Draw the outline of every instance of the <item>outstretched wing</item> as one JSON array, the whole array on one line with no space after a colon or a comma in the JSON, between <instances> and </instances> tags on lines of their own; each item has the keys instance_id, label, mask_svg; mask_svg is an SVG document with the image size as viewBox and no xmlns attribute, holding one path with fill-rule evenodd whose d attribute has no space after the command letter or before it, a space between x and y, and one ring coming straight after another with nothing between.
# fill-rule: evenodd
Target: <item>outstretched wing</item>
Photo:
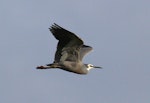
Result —
<instances>
[{"instance_id":1,"label":"outstretched wing","mask_svg":"<svg viewBox=\"0 0 150 103\"><path fill-rule=\"evenodd\" d=\"M78 47L79 48L83 45L83 41L77 36L73 33L65 29L54 23L50 28L49 28L52 33L57 40L59 40L58 44L57 45L57 49L55 54L55 58L54 62L58 62L62 59L71 59L72 57L72 60L77 59L75 54L77 54L79 51Z\"/></svg>"},{"instance_id":2,"label":"outstretched wing","mask_svg":"<svg viewBox=\"0 0 150 103\"><path fill-rule=\"evenodd\" d=\"M79 51L80 55L80 59L82 62L83 57L93 49L92 47L86 45L82 45L81 49L80 47L80 53Z\"/></svg>"}]
</instances>

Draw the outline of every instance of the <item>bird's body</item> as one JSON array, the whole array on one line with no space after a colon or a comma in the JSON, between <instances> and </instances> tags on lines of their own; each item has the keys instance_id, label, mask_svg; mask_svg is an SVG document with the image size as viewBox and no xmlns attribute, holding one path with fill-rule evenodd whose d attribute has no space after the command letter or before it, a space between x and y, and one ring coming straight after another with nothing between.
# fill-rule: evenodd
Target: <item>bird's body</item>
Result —
<instances>
[{"instance_id":1,"label":"bird's body","mask_svg":"<svg viewBox=\"0 0 150 103\"><path fill-rule=\"evenodd\" d=\"M67 71L72 72L79 74L87 74L88 73L88 69L87 71L86 66L81 63L77 63L68 61L65 61L63 62L56 63L50 64L47 65L48 69L50 65L51 68L60 68ZM81 68L82 68L82 69L81 70Z\"/></svg>"},{"instance_id":2,"label":"bird's body","mask_svg":"<svg viewBox=\"0 0 150 103\"><path fill-rule=\"evenodd\" d=\"M57 50L56 50L54 62L51 64L46 65L48 66L40 66L36 68L39 69L43 69L54 68L58 68L71 72L79 74L87 74L90 69L93 68L100 68L102 67L98 67L91 65L93 64L83 64L82 60L85 55L92 50L92 47L85 45L84 44L82 40L73 33L65 29L54 23L55 24L51 26L50 30L56 39L60 41L58 42L57 46Z\"/></svg>"}]
</instances>

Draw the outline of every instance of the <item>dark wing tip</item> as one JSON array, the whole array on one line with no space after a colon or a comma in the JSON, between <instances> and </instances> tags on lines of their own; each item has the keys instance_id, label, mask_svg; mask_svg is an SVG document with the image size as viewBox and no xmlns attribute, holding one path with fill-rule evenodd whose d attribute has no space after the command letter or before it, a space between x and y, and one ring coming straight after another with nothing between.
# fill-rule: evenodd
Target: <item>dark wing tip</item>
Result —
<instances>
[{"instance_id":1,"label":"dark wing tip","mask_svg":"<svg viewBox=\"0 0 150 103\"><path fill-rule=\"evenodd\" d=\"M52 23L52 27L51 25L49 29L53 34L54 30L61 28L60 27L60 26L55 23L53 25Z\"/></svg>"},{"instance_id":2,"label":"dark wing tip","mask_svg":"<svg viewBox=\"0 0 150 103\"><path fill-rule=\"evenodd\" d=\"M82 39L81 39L75 34L67 30L55 23L51 25L49 29L56 39L61 41L69 43L69 41L73 40L75 43L73 44L82 45L83 43Z\"/></svg>"},{"instance_id":3,"label":"dark wing tip","mask_svg":"<svg viewBox=\"0 0 150 103\"><path fill-rule=\"evenodd\" d=\"M63 38L63 35L59 35L63 33L63 28L58 25L55 23L51 25L49 29L52 34L53 34L55 38L59 40Z\"/></svg>"},{"instance_id":4,"label":"dark wing tip","mask_svg":"<svg viewBox=\"0 0 150 103\"><path fill-rule=\"evenodd\" d=\"M51 25L49 29L51 32L51 30L56 29L62 29L62 27L55 23L53 25L52 23L52 27Z\"/></svg>"}]
</instances>

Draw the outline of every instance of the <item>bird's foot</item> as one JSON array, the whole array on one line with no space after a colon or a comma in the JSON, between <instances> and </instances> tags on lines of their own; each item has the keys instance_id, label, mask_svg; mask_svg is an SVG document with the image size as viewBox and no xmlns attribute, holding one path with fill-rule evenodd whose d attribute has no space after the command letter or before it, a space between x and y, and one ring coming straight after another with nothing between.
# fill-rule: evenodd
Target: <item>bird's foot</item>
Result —
<instances>
[{"instance_id":1,"label":"bird's foot","mask_svg":"<svg viewBox=\"0 0 150 103\"><path fill-rule=\"evenodd\" d=\"M37 69L47 69L43 66L39 66L37 67L35 68Z\"/></svg>"}]
</instances>

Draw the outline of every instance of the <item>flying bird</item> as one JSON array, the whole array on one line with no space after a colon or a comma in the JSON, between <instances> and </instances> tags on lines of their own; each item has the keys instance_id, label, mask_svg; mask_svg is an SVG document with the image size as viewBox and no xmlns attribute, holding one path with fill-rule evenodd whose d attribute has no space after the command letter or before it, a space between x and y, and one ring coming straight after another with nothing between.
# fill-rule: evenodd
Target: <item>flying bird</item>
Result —
<instances>
[{"instance_id":1,"label":"flying bird","mask_svg":"<svg viewBox=\"0 0 150 103\"><path fill-rule=\"evenodd\" d=\"M86 74L88 73L90 69L95 68L102 68L102 67L91 65L93 64L84 64L82 61L83 57L92 50L92 47L85 45L84 44L83 40L81 40L78 36L71 32L63 28L55 23L49 28L49 29L55 38L58 40L57 49L55 53L55 55L54 62L52 64L48 64L44 66L38 66L37 69L46 69L55 68L59 68L63 70L79 74Z\"/></svg>"}]
</instances>

